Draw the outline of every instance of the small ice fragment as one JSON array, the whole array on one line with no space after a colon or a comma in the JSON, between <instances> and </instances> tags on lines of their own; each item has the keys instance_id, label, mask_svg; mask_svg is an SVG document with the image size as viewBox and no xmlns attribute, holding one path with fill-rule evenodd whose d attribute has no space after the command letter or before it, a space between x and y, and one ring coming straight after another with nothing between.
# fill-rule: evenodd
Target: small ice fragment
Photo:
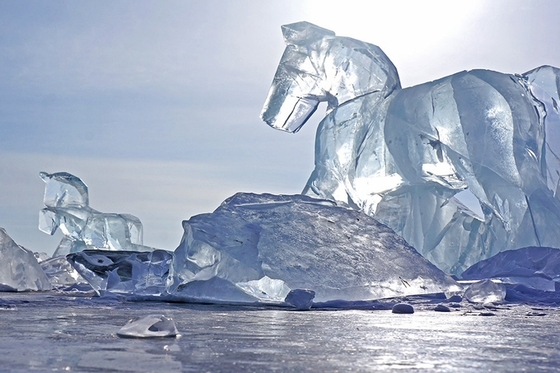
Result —
<instances>
[{"instance_id":1,"label":"small ice fragment","mask_svg":"<svg viewBox=\"0 0 560 373\"><path fill-rule=\"evenodd\" d=\"M414 309L411 305L402 303L397 303L399 304L395 304L392 309L392 313L401 314L412 314L414 313Z\"/></svg>"},{"instance_id":2,"label":"small ice fragment","mask_svg":"<svg viewBox=\"0 0 560 373\"><path fill-rule=\"evenodd\" d=\"M441 312L450 312L450 308L442 304L438 304L435 308L434 311Z\"/></svg>"},{"instance_id":3,"label":"small ice fragment","mask_svg":"<svg viewBox=\"0 0 560 373\"><path fill-rule=\"evenodd\" d=\"M294 289L289 292L284 301L288 304L294 307L298 310L309 310L313 304L313 300L315 296L315 292L313 290L305 289Z\"/></svg>"},{"instance_id":4,"label":"small ice fragment","mask_svg":"<svg viewBox=\"0 0 560 373\"><path fill-rule=\"evenodd\" d=\"M475 303L497 303L501 302L505 299L506 291L504 285L496 283L488 279L474 283L467 288L464 295L466 299L470 302Z\"/></svg>"},{"instance_id":5,"label":"small ice fragment","mask_svg":"<svg viewBox=\"0 0 560 373\"><path fill-rule=\"evenodd\" d=\"M143 338L166 337L178 337L178 332L174 320L163 315L149 315L136 320L131 320L118 331L117 336L125 338Z\"/></svg>"}]
</instances>

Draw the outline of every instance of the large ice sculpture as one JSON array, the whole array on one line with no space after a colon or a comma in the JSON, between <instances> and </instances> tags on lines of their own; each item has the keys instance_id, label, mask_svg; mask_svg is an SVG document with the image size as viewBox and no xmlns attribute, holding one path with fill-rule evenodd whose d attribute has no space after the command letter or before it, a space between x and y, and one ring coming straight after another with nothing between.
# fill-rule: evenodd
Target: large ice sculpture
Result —
<instances>
[{"instance_id":1,"label":"large ice sculpture","mask_svg":"<svg viewBox=\"0 0 560 373\"><path fill-rule=\"evenodd\" d=\"M49 174L41 171L40 176L46 184L44 198L45 208L40 211L39 224L40 231L53 235L59 227L64 236L52 257L60 256L88 249L108 250L147 251L153 251L153 248L142 245L142 224L138 218L128 214L102 213L89 207L88 188L82 180L71 174L64 172Z\"/></svg>"},{"instance_id":2,"label":"large ice sculpture","mask_svg":"<svg viewBox=\"0 0 560 373\"><path fill-rule=\"evenodd\" d=\"M487 70L465 71L428 83L401 90L397 69L379 47L346 37L337 37L333 32L305 22L282 26L286 46L261 116L271 127L296 133L313 113L322 100L328 103L327 114L317 129L314 170L304 190L308 195L335 200L363 211L391 227L427 258L448 273L459 274L470 265L504 250L530 246L558 246L560 241L560 203L558 196L560 173L559 146L560 125L558 113L560 70L546 65L521 75L504 74ZM467 189L478 199L484 216L479 216L461 203L454 195Z\"/></svg>"},{"instance_id":3,"label":"large ice sculpture","mask_svg":"<svg viewBox=\"0 0 560 373\"><path fill-rule=\"evenodd\" d=\"M41 268L33 253L14 242L4 229L0 227L0 291L27 291L31 290L35 291L50 290L52 287L47 277Z\"/></svg>"},{"instance_id":4,"label":"large ice sculpture","mask_svg":"<svg viewBox=\"0 0 560 373\"><path fill-rule=\"evenodd\" d=\"M291 196L239 193L228 199L212 213L195 216L183 222L184 235L173 260L168 291L171 295L182 298L234 302L261 301L266 303L284 301L302 309L307 301L293 301L297 297L313 300L313 292L305 291L293 292L297 289L307 289L315 292L315 302L334 300L365 300L412 294L421 294L459 290L455 281L425 259L389 228L359 211L336 206L333 202L301 195Z\"/></svg>"}]
</instances>

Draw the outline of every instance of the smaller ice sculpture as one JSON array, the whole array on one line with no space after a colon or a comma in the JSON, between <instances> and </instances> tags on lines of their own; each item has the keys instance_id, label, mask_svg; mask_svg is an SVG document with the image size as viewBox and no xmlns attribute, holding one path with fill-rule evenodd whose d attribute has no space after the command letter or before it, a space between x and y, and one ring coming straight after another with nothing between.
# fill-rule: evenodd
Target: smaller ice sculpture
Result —
<instances>
[{"instance_id":1,"label":"smaller ice sculpture","mask_svg":"<svg viewBox=\"0 0 560 373\"><path fill-rule=\"evenodd\" d=\"M506 74L488 70L462 71L435 81L402 89L397 70L391 61L378 46L347 37L336 36L334 32L305 22L281 26L286 46L262 112L262 119L273 128L296 133L315 111L321 101L328 103L327 114L318 127L315 148L315 167L304 189L304 194L334 200L367 213L393 229L442 270L458 275L471 265L501 251L529 246L558 246L560 241L560 180L559 111L560 70L550 66L543 66L522 74ZM465 189L478 199L482 212L481 217L462 204L455 196Z\"/></svg>"},{"instance_id":2,"label":"smaller ice sculpture","mask_svg":"<svg viewBox=\"0 0 560 373\"><path fill-rule=\"evenodd\" d=\"M33 253L14 242L4 229L0 227L0 291L40 291L53 289L50 282L37 261Z\"/></svg>"},{"instance_id":3,"label":"smaller ice sculpture","mask_svg":"<svg viewBox=\"0 0 560 373\"><path fill-rule=\"evenodd\" d=\"M172 337L177 337L179 334L173 319L162 315L149 315L137 320L131 320L118 331L117 336L125 338L149 338Z\"/></svg>"},{"instance_id":4,"label":"smaller ice sculpture","mask_svg":"<svg viewBox=\"0 0 560 373\"><path fill-rule=\"evenodd\" d=\"M88 188L82 180L72 174L61 172L50 174L41 171L40 175L45 183L44 203L46 207L40 211L39 222L39 229L48 234L53 235L59 227L64 236L55 252L54 257L91 249L119 251L119 250L136 251L151 251L155 249L142 245L142 224L138 218L128 214L102 213L89 207Z\"/></svg>"},{"instance_id":5,"label":"smaller ice sculpture","mask_svg":"<svg viewBox=\"0 0 560 373\"><path fill-rule=\"evenodd\" d=\"M549 292L555 292L560 281L560 249L545 247L528 247L520 249L501 252L490 258L477 263L467 269L461 276L465 280L487 279L491 278L499 280L507 284L518 285Z\"/></svg>"},{"instance_id":6,"label":"smaller ice sculpture","mask_svg":"<svg viewBox=\"0 0 560 373\"><path fill-rule=\"evenodd\" d=\"M159 296L165 293L170 266L173 259L173 254L164 250L157 250L145 252L86 250L77 253L69 254L66 258L82 277L86 279L95 291L102 296L108 293L136 296Z\"/></svg>"},{"instance_id":7,"label":"smaller ice sculpture","mask_svg":"<svg viewBox=\"0 0 560 373\"><path fill-rule=\"evenodd\" d=\"M314 303L336 300L351 301L376 299L411 294L435 293L458 289L456 282L425 259L389 228L359 211L336 206L333 202L300 195L291 196L239 193L228 199L213 213L195 216L183 222L184 236L175 253L168 290L171 295L179 298L229 302L248 302L281 303L301 309L309 308L314 296Z\"/></svg>"}]
</instances>

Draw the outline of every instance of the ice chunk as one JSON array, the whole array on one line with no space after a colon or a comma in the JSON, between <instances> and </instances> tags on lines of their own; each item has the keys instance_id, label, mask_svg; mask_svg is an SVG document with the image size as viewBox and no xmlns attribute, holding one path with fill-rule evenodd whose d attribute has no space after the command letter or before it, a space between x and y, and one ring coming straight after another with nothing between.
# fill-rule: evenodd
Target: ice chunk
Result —
<instances>
[{"instance_id":1,"label":"ice chunk","mask_svg":"<svg viewBox=\"0 0 560 373\"><path fill-rule=\"evenodd\" d=\"M131 338L144 338L167 337L178 337L178 332L175 323L173 319L162 315L149 315L137 320L131 320L117 332L118 337Z\"/></svg>"},{"instance_id":2,"label":"ice chunk","mask_svg":"<svg viewBox=\"0 0 560 373\"><path fill-rule=\"evenodd\" d=\"M86 250L76 253L70 254L66 257L70 263L82 277L86 279L92 287L98 294L103 295L108 293L128 295L147 296L159 296L165 293L170 265L173 259L173 254L164 250L156 250L149 252L132 252L122 251L118 252L97 250Z\"/></svg>"},{"instance_id":3,"label":"ice chunk","mask_svg":"<svg viewBox=\"0 0 560 373\"><path fill-rule=\"evenodd\" d=\"M466 289L464 295L466 299L470 302L475 303L499 303L504 301L506 294L506 290L503 284L493 282L492 280L487 279L485 280L479 281L472 284Z\"/></svg>"},{"instance_id":4,"label":"ice chunk","mask_svg":"<svg viewBox=\"0 0 560 373\"><path fill-rule=\"evenodd\" d=\"M530 288L552 292L556 291L556 285L560 280L560 249L545 247L529 247L520 249L501 252L490 258L475 264L467 269L461 276L464 280L472 280L490 278L498 279L507 284L516 284L523 285Z\"/></svg>"},{"instance_id":5,"label":"ice chunk","mask_svg":"<svg viewBox=\"0 0 560 373\"><path fill-rule=\"evenodd\" d=\"M401 89L397 71L389 59L377 46L344 37L306 22L283 26L286 47L260 117L273 128L294 132L304 125L321 100L328 102L327 114L318 127L315 148L315 167L304 189L307 195L330 199L365 212L391 227L427 258L446 272L458 275L471 265L502 251L527 246L557 246L560 241L560 166L558 138L560 134L560 117L558 113L560 70L547 65L518 76L486 70L464 71L432 82ZM484 216L480 217L453 196L467 189L478 199Z\"/></svg>"},{"instance_id":6,"label":"ice chunk","mask_svg":"<svg viewBox=\"0 0 560 373\"><path fill-rule=\"evenodd\" d=\"M253 280L245 282L239 282L235 284L237 286L248 294L264 302L282 302L290 292L290 288L286 285L284 281L277 279L272 279L267 276L265 276L258 280Z\"/></svg>"},{"instance_id":7,"label":"ice chunk","mask_svg":"<svg viewBox=\"0 0 560 373\"><path fill-rule=\"evenodd\" d=\"M228 199L213 213L195 216L183 223L185 234L175 253L168 292L179 298L219 301L239 301L238 294L224 292L220 298L213 293L214 287L209 287L210 292L193 292L189 286L196 283L199 290L202 283L219 280L233 288L240 288L255 301L268 302L283 302L291 289L309 289L314 291L317 302L340 299L349 301L375 299L400 295L442 292L456 287L456 283L424 258L389 228L361 212L337 206L332 202L314 199L303 195L287 196L239 193Z\"/></svg>"},{"instance_id":8,"label":"ice chunk","mask_svg":"<svg viewBox=\"0 0 560 373\"><path fill-rule=\"evenodd\" d=\"M102 213L89 207L88 188L82 180L75 176L65 172L49 174L41 171L40 176L46 184L44 198L45 208L41 210L39 218L39 229L48 234L53 235L59 227L64 236L53 256L60 256L85 250L97 249L101 250L152 251L153 248L142 245L142 224L137 217L127 214Z\"/></svg>"},{"instance_id":9,"label":"ice chunk","mask_svg":"<svg viewBox=\"0 0 560 373\"><path fill-rule=\"evenodd\" d=\"M49 281L54 288L63 291L81 291L85 292L93 290L89 284L70 264L65 257L59 257L50 258L40 262L39 264L49 280Z\"/></svg>"},{"instance_id":10,"label":"ice chunk","mask_svg":"<svg viewBox=\"0 0 560 373\"><path fill-rule=\"evenodd\" d=\"M298 310L309 310L311 307L315 296L315 292L311 290L305 289L294 289L289 292L286 297L284 301L289 305L294 307Z\"/></svg>"},{"instance_id":11,"label":"ice chunk","mask_svg":"<svg viewBox=\"0 0 560 373\"><path fill-rule=\"evenodd\" d=\"M41 268L35 257L34 253L15 243L3 228L0 228L0 262L2 264L0 268L0 291L40 291L53 289L47 277Z\"/></svg>"}]
</instances>

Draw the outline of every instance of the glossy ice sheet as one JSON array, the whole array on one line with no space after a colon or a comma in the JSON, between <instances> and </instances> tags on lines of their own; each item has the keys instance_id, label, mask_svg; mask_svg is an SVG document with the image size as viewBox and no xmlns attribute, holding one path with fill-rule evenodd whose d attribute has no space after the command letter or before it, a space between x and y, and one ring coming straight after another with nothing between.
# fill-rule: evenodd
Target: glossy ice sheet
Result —
<instances>
[{"instance_id":1,"label":"glossy ice sheet","mask_svg":"<svg viewBox=\"0 0 560 373\"><path fill-rule=\"evenodd\" d=\"M0 370L13 372L42 371L119 372L177 372L202 371L221 372L244 371L408 371L553 371L560 367L558 325L560 310L522 306L501 307L497 309L477 309L464 304L448 313L435 312L432 305L417 305L413 315L392 314L390 310L289 311L280 309L244 308L181 304L153 303L125 303L98 299L62 297L58 295L0 293L0 350ZM174 319L181 334L181 338L147 339L120 339L115 333L130 319L160 312ZM480 316L481 312L495 316Z\"/></svg>"}]
</instances>

